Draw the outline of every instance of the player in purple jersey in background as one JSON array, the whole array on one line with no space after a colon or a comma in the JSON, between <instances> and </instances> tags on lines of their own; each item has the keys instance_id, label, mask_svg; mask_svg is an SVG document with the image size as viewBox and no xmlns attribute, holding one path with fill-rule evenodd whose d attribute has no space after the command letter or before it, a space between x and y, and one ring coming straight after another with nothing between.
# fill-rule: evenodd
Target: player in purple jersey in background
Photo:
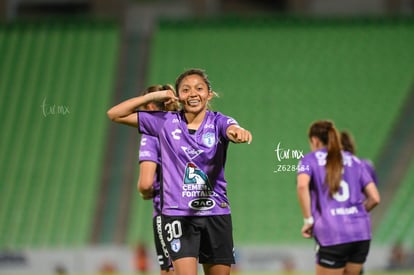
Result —
<instances>
[{"instance_id":1,"label":"player in purple jersey in background","mask_svg":"<svg viewBox=\"0 0 414 275\"><path fill-rule=\"evenodd\" d=\"M165 248L165 242L160 231L161 225L160 187L160 167L161 163L160 146L156 137L143 134L140 141L139 156L139 175L137 185L138 191L143 199L153 199L153 229L154 239L158 262L160 266L160 275L173 275L174 271L172 265L168 252ZM142 110L152 111L163 110L167 110L166 106L162 103L152 101L141 107ZM174 88L170 85L156 85L146 88L142 94L143 95L158 91L169 90L174 91ZM178 104L169 106L168 110L178 110Z\"/></svg>"},{"instance_id":2,"label":"player in purple jersey in background","mask_svg":"<svg viewBox=\"0 0 414 275\"><path fill-rule=\"evenodd\" d=\"M304 224L301 230L303 237L308 238L314 237L317 244L316 267L316 275L359 275L369 251L371 236L371 222L368 212L381 202L379 193L373 180L357 157L345 151L341 151L341 147L339 134L332 121L322 120L313 123L309 130L308 136L310 143L311 153L306 154L299 162L297 180L297 192L299 203L304 219Z\"/></svg>"},{"instance_id":3,"label":"player in purple jersey in background","mask_svg":"<svg viewBox=\"0 0 414 275\"><path fill-rule=\"evenodd\" d=\"M342 147L344 151L350 152L351 154L355 155L356 153L356 148L354 140L351 134L347 131L342 131L340 134ZM370 160L366 159L361 159L362 164L363 164L371 176L376 185L378 185L377 177L375 171L374 165L373 164Z\"/></svg>"},{"instance_id":4,"label":"player in purple jersey in background","mask_svg":"<svg viewBox=\"0 0 414 275\"><path fill-rule=\"evenodd\" d=\"M342 148L345 151L349 152L354 155L356 154L356 147L354 139L351 134L347 131L343 130L345 131L341 131L340 136ZM366 159L360 159L363 166L365 167L372 178L375 184L378 185L378 183L375 170L373 164L370 160ZM360 274L364 274L364 268L362 268Z\"/></svg>"},{"instance_id":5,"label":"player in purple jersey in background","mask_svg":"<svg viewBox=\"0 0 414 275\"><path fill-rule=\"evenodd\" d=\"M252 139L251 132L239 126L235 120L218 112L213 112L208 109L209 101L215 96L204 70L197 69L190 69L181 74L176 81L176 90L178 94L178 99L170 90L157 92L127 100L115 106L108 111L108 115L113 121L137 127L141 133L157 137L160 144L162 165L162 189L161 196L163 233L167 242L168 251L173 261L175 273L181 275L197 275L197 260L203 265L205 275L228 275L234 262L232 224L230 206L227 195L227 184L224 174L228 143L250 143ZM179 112L153 112L137 111L138 107L150 101L159 101L168 104L173 103L179 99L183 109Z\"/></svg>"}]
</instances>

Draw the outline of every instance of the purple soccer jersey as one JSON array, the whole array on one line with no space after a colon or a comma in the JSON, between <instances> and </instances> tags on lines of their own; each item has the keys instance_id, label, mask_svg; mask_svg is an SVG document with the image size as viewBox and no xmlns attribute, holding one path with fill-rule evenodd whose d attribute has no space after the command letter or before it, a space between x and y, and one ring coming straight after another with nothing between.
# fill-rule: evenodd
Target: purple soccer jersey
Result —
<instances>
[{"instance_id":1,"label":"purple soccer jersey","mask_svg":"<svg viewBox=\"0 0 414 275\"><path fill-rule=\"evenodd\" d=\"M161 165L160 151L158 139L156 137L143 134L141 137L139 152L139 162L145 161L149 161L157 163L157 165ZM154 193L153 202L153 206L154 210L153 215L154 216L161 214L160 203L160 192L159 167L157 167L156 173L154 177L153 186Z\"/></svg>"},{"instance_id":2,"label":"purple soccer jersey","mask_svg":"<svg viewBox=\"0 0 414 275\"><path fill-rule=\"evenodd\" d=\"M358 158L347 152L342 152L344 169L340 189L332 198L329 194L329 189L325 181L325 169L327 152L325 148L310 153L304 156L301 160L298 167L298 174L305 173L311 177L310 185L311 207L312 214L315 221L313 229L314 236L321 245L326 246L346 243L371 239L371 226L370 217L364 206L365 197L363 190L367 184L373 181L361 162Z\"/></svg>"},{"instance_id":3,"label":"purple soccer jersey","mask_svg":"<svg viewBox=\"0 0 414 275\"><path fill-rule=\"evenodd\" d=\"M194 134L190 134L182 112L138 111L139 132L158 137L161 151L162 181L162 214L170 216L198 216L230 214L230 208L226 190L227 184L224 175L224 169L229 141L226 135L226 128L237 123L234 119L217 112L207 111L205 118L199 128Z\"/></svg>"},{"instance_id":4,"label":"purple soccer jersey","mask_svg":"<svg viewBox=\"0 0 414 275\"><path fill-rule=\"evenodd\" d=\"M375 169L373 164L370 160L366 159L361 159L361 161L364 167L365 167L372 178L375 184L378 185L377 177L376 174Z\"/></svg>"}]
</instances>

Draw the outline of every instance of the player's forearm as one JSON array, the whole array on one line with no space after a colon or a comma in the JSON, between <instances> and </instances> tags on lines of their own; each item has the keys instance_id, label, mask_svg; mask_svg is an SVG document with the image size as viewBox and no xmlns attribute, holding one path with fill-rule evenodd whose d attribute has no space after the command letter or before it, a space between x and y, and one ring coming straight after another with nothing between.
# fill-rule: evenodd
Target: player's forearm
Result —
<instances>
[{"instance_id":1,"label":"player's forearm","mask_svg":"<svg viewBox=\"0 0 414 275\"><path fill-rule=\"evenodd\" d=\"M300 207L304 218L308 218L312 216L311 209L311 200L309 190L309 176L305 174L299 174L297 178L297 195Z\"/></svg>"},{"instance_id":2,"label":"player's forearm","mask_svg":"<svg viewBox=\"0 0 414 275\"><path fill-rule=\"evenodd\" d=\"M148 93L147 95L143 96L135 97L122 102L114 106L107 111L107 115L112 121L117 122L123 118L124 118L136 112L139 107L144 105L150 102L150 97Z\"/></svg>"},{"instance_id":3,"label":"player's forearm","mask_svg":"<svg viewBox=\"0 0 414 275\"><path fill-rule=\"evenodd\" d=\"M364 203L365 208L368 212L375 208L379 203L379 200L378 200L371 198L367 198Z\"/></svg>"},{"instance_id":4,"label":"player's forearm","mask_svg":"<svg viewBox=\"0 0 414 275\"><path fill-rule=\"evenodd\" d=\"M308 192L310 191L306 190L303 190L302 188L298 188L297 192L298 198L299 203L303 217L304 218L308 218L312 216L310 204L310 197Z\"/></svg>"},{"instance_id":5,"label":"player's forearm","mask_svg":"<svg viewBox=\"0 0 414 275\"><path fill-rule=\"evenodd\" d=\"M364 202L365 209L369 212L370 211L377 206L380 202L380 195L376 187L375 183L371 182L366 186L364 191L366 195L366 199Z\"/></svg>"}]
</instances>

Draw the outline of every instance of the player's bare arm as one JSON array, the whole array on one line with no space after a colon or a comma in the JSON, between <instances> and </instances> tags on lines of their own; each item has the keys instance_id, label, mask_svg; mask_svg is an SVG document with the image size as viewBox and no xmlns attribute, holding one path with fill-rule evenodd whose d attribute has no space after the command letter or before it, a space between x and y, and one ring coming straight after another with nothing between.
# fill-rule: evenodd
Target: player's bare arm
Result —
<instances>
[{"instance_id":1,"label":"player's bare arm","mask_svg":"<svg viewBox=\"0 0 414 275\"><path fill-rule=\"evenodd\" d=\"M135 97L124 101L114 106L107 111L107 115L112 121L134 127L138 127L138 122L136 113L139 108L151 102L156 101L164 102L167 105L174 103L178 100L174 94L171 90L164 90L147 94L143 96Z\"/></svg>"},{"instance_id":2,"label":"player's bare arm","mask_svg":"<svg viewBox=\"0 0 414 275\"><path fill-rule=\"evenodd\" d=\"M142 198L146 200L148 199L152 199L154 195L153 183L156 172L157 167L157 163L156 163L152 161L144 161L140 162L140 171L137 186L139 192Z\"/></svg>"},{"instance_id":3,"label":"player's bare arm","mask_svg":"<svg viewBox=\"0 0 414 275\"><path fill-rule=\"evenodd\" d=\"M366 199L364 203L365 207L367 211L370 211L377 206L380 202L380 195L376 186L374 182L371 182L365 187L364 192L367 198Z\"/></svg>"},{"instance_id":4,"label":"player's bare arm","mask_svg":"<svg viewBox=\"0 0 414 275\"><path fill-rule=\"evenodd\" d=\"M297 193L298 199L300 206L304 219L304 224L301 230L302 236L306 238L312 238L313 219L311 211L311 199L309 194L309 190L310 176L304 173L302 173L297 176Z\"/></svg>"}]
</instances>

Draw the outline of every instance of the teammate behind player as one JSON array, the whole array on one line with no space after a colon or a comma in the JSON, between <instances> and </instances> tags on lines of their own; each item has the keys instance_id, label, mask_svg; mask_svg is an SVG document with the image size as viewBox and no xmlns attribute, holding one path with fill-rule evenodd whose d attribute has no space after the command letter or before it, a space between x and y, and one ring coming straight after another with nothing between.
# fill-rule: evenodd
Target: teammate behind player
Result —
<instances>
[{"instance_id":1,"label":"teammate behind player","mask_svg":"<svg viewBox=\"0 0 414 275\"><path fill-rule=\"evenodd\" d=\"M343 131L340 133L340 137L343 150L349 152L354 155L356 155L356 147L354 139L351 134L347 131ZM373 163L370 160L366 159L360 159L362 163L365 167L372 178L376 185L378 185L377 177Z\"/></svg>"},{"instance_id":2,"label":"teammate behind player","mask_svg":"<svg viewBox=\"0 0 414 275\"><path fill-rule=\"evenodd\" d=\"M155 246L158 262L160 266L160 275L173 275L174 271L172 265L168 252L165 247L165 242L162 236L161 217L160 194L160 167L161 163L160 146L156 137L142 134L140 142L139 155L139 175L137 185L138 190L143 199L153 199L153 230ZM163 103L151 101L139 109L150 111L165 110L178 110L178 104L167 107ZM174 91L174 88L170 85L156 85L146 88L142 94L143 95L158 91L169 90Z\"/></svg>"},{"instance_id":3,"label":"teammate behind player","mask_svg":"<svg viewBox=\"0 0 414 275\"><path fill-rule=\"evenodd\" d=\"M306 154L299 163L297 179L297 195L304 219L304 224L301 231L303 237L308 238L314 237L317 244L316 265L316 275L358 275L367 256L369 251L371 236L371 223L368 211L372 210L381 200L375 184L370 176L357 157L347 152L341 151L339 134L332 121L322 120L313 123L309 130L308 136L310 143L311 153Z\"/></svg>"}]
</instances>

